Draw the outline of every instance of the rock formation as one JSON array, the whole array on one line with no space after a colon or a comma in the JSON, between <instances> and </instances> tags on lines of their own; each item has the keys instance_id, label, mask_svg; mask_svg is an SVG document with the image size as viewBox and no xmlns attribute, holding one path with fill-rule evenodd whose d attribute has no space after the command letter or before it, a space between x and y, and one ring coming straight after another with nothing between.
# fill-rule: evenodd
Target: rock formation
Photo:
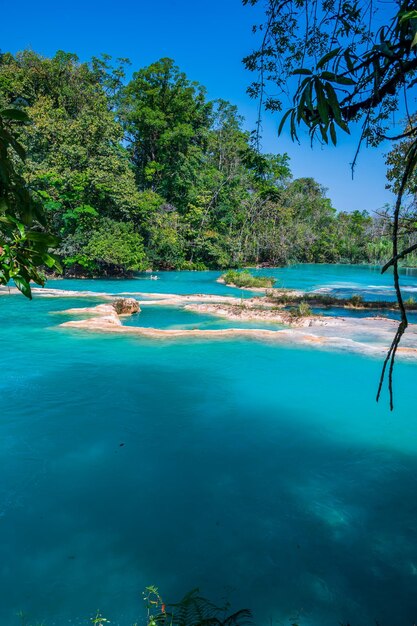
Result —
<instances>
[{"instance_id":1,"label":"rock formation","mask_svg":"<svg viewBox=\"0 0 417 626\"><path fill-rule=\"evenodd\" d=\"M118 315L131 315L140 312L140 308L139 304L137 300L133 298L117 298L112 303L113 307Z\"/></svg>"}]
</instances>

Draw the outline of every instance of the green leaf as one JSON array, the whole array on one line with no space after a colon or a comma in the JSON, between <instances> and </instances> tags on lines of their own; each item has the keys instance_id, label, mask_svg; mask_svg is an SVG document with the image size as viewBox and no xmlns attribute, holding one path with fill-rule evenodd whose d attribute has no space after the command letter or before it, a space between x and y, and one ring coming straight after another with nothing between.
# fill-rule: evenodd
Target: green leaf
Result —
<instances>
[{"instance_id":1,"label":"green leaf","mask_svg":"<svg viewBox=\"0 0 417 626\"><path fill-rule=\"evenodd\" d=\"M328 103L327 103L323 87L319 79L316 77L315 83L317 99L317 106L320 118L323 123L327 125L329 120L328 107Z\"/></svg>"},{"instance_id":2,"label":"green leaf","mask_svg":"<svg viewBox=\"0 0 417 626\"><path fill-rule=\"evenodd\" d=\"M14 275L13 280L17 288L21 291L23 295L30 299L32 299L32 295L30 285L27 280L20 276L15 276Z\"/></svg>"},{"instance_id":3,"label":"green leaf","mask_svg":"<svg viewBox=\"0 0 417 626\"><path fill-rule=\"evenodd\" d=\"M294 110L292 109L288 109L282 118L279 125L278 130L278 136L280 136L283 129L285 123L288 117L291 113Z\"/></svg>"},{"instance_id":4,"label":"green leaf","mask_svg":"<svg viewBox=\"0 0 417 626\"><path fill-rule=\"evenodd\" d=\"M412 19L417 19L417 10L410 10L412 11L408 11L402 14L399 21L400 21L400 24L402 24L406 21L408 21Z\"/></svg>"},{"instance_id":5,"label":"green leaf","mask_svg":"<svg viewBox=\"0 0 417 626\"><path fill-rule=\"evenodd\" d=\"M334 81L336 76L337 75L333 72L325 71L320 74L320 78L323 80L327 80Z\"/></svg>"},{"instance_id":6,"label":"green leaf","mask_svg":"<svg viewBox=\"0 0 417 626\"><path fill-rule=\"evenodd\" d=\"M22 111L18 109L4 109L0 111L0 117L11 120L16 121L26 122L30 119L26 112Z\"/></svg>"},{"instance_id":7,"label":"green leaf","mask_svg":"<svg viewBox=\"0 0 417 626\"><path fill-rule=\"evenodd\" d=\"M42 243L47 246L55 246L60 242L59 238L55 236L48 233L37 231L29 231L26 233L26 237L29 241L38 242Z\"/></svg>"},{"instance_id":8,"label":"green leaf","mask_svg":"<svg viewBox=\"0 0 417 626\"><path fill-rule=\"evenodd\" d=\"M329 106L333 114L333 117L338 121L342 121L341 112L339 102L336 93L334 89L330 83L326 83L324 86L327 96Z\"/></svg>"},{"instance_id":9,"label":"green leaf","mask_svg":"<svg viewBox=\"0 0 417 626\"><path fill-rule=\"evenodd\" d=\"M18 155L24 161L26 157L26 153L23 147L8 131L7 129L3 127L2 129L2 133L9 145L13 146L12 147Z\"/></svg>"},{"instance_id":10,"label":"green leaf","mask_svg":"<svg viewBox=\"0 0 417 626\"><path fill-rule=\"evenodd\" d=\"M340 47L331 51L323 56L321 60L317 63L317 69L321 69L322 68L330 61L340 53L341 49L341 47Z\"/></svg>"},{"instance_id":11,"label":"green leaf","mask_svg":"<svg viewBox=\"0 0 417 626\"><path fill-rule=\"evenodd\" d=\"M42 259L45 264L51 269L52 268L56 265L56 260L53 256L46 253L42 255Z\"/></svg>"},{"instance_id":12,"label":"green leaf","mask_svg":"<svg viewBox=\"0 0 417 626\"><path fill-rule=\"evenodd\" d=\"M301 82L298 88L294 97L294 101L296 101L299 96L299 95L308 84L311 84L311 77L305 77Z\"/></svg>"},{"instance_id":13,"label":"green leaf","mask_svg":"<svg viewBox=\"0 0 417 626\"><path fill-rule=\"evenodd\" d=\"M344 53L344 57L349 71L352 72L354 71L354 66L349 50L347 49Z\"/></svg>"},{"instance_id":14,"label":"green leaf","mask_svg":"<svg viewBox=\"0 0 417 626\"><path fill-rule=\"evenodd\" d=\"M329 128L330 130L330 136L333 144L335 147L337 143L337 139L336 132L334 122L332 121L330 124Z\"/></svg>"},{"instance_id":15,"label":"green leaf","mask_svg":"<svg viewBox=\"0 0 417 626\"><path fill-rule=\"evenodd\" d=\"M55 255L51 255L54 257L55 261L55 268L57 272L62 273L63 269L61 262L57 256Z\"/></svg>"},{"instance_id":16,"label":"green leaf","mask_svg":"<svg viewBox=\"0 0 417 626\"><path fill-rule=\"evenodd\" d=\"M319 127L323 141L327 144L328 142L328 138L327 133L325 129L321 124Z\"/></svg>"},{"instance_id":17,"label":"green leaf","mask_svg":"<svg viewBox=\"0 0 417 626\"><path fill-rule=\"evenodd\" d=\"M350 131L346 123L342 120L340 120L340 121L335 118L336 124L343 130L348 134L350 134Z\"/></svg>"},{"instance_id":18,"label":"green leaf","mask_svg":"<svg viewBox=\"0 0 417 626\"><path fill-rule=\"evenodd\" d=\"M300 69L296 69L291 73L294 75L312 75L312 71L306 68L298 68Z\"/></svg>"},{"instance_id":19,"label":"green leaf","mask_svg":"<svg viewBox=\"0 0 417 626\"><path fill-rule=\"evenodd\" d=\"M307 109L311 112L313 112L312 94L312 90L313 86L311 80L309 84L306 88L304 92L305 96L305 101Z\"/></svg>"},{"instance_id":20,"label":"green leaf","mask_svg":"<svg viewBox=\"0 0 417 626\"><path fill-rule=\"evenodd\" d=\"M296 113L295 109L292 109L291 112L290 131L290 133L292 141L299 139L297 135L295 121Z\"/></svg>"},{"instance_id":21,"label":"green leaf","mask_svg":"<svg viewBox=\"0 0 417 626\"><path fill-rule=\"evenodd\" d=\"M332 82L343 85L352 86L356 84L356 82L352 79L342 75L336 75L333 80Z\"/></svg>"}]
</instances>

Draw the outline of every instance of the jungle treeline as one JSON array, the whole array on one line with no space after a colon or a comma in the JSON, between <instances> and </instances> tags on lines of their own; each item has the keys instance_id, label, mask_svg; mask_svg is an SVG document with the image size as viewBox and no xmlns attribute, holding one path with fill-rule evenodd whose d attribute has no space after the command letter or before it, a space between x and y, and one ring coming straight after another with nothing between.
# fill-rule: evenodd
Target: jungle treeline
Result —
<instances>
[{"instance_id":1,"label":"jungle treeline","mask_svg":"<svg viewBox=\"0 0 417 626\"><path fill-rule=\"evenodd\" d=\"M239 267L247 265L283 265L293 262L379 262L390 256L389 219L369 215L366 211L337 212L320 183L311 178L293 179L287 154L260 154L236 107L225 100L210 101L203 86L188 79L171 59L165 58L132 73L126 59L113 60L104 55L81 63L75 54L58 51L52 59L27 50L15 55L4 53L0 55L0 108L16 107L25 111L31 122L19 125L18 137L26 152L26 160L15 164L45 209L48 229L59 238L58 254L68 275L114 275L149 269L197 269Z\"/></svg>"}]
</instances>

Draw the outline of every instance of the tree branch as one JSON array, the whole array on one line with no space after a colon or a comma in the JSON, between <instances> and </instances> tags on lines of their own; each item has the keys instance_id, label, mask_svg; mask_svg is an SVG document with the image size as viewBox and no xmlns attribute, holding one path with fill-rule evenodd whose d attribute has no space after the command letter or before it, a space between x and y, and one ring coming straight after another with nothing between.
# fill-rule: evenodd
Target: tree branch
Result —
<instances>
[{"instance_id":1,"label":"tree branch","mask_svg":"<svg viewBox=\"0 0 417 626\"><path fill-rule=\"evenodd\" d=\"M391 266L397 261L403 258L412 252L417 249L417 243L410 246L394 257L391 258L383 267L381 271L382 274Z\"/></svg>"},{"instance_id":2,"label":"tree branch","mask_svg":"<svg viewBox=\"0 0 417 626\"><path fill-rule=\"evenodd\" d=\"M399 85L403 83L407 74L417 69L417 57L410 61L403 63L396 73L382 86L368 98L360 102L349 104L351 96L346 97L341 103L340 109L345 120L350 121L359 113L364 110L368 110L379 105L387 95L393 95Z\"/></svg>"}]
</instances>

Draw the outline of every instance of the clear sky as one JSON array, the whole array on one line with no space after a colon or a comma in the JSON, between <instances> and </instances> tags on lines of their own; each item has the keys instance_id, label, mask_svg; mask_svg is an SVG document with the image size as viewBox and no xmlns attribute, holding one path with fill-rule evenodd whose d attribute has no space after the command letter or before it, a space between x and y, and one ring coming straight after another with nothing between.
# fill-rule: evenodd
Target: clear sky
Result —
<instances>
[{"instance_id":1,"label":"clear sky","mask_svg":"<svg viewBox=\"0 0 417 626\"><path fill-rule=\"evenodd\" d=\"M254 129L258 106L245 94L252 75L243 68L242 59L257 44L250 28L261 16L260 7L243 7L240 0L130 0L116 2L107 0L73 0L69 2L58 2L50 0L12 2L0 0L1 30L0 49L13 53L28 47L48 57L60 49L76 53L82 61L104 52L116 57L129 57L134 70L165 56L173 58L190 79L198 81L207 87L209 98L223 98L237 105L246 119L247 129ZM385 169L383 153L389 148L362 149L353 182L351 178L350 165L355 152L357 137L341 139L338 148L315 146L312 150L307 137L300 145L292 143L287 134L277 137L278 115L264 118L263 149L269 152L288 152L294 177L312 176L326 187L335 207L340 210L377 210L387 202L392 202L392 194L385 190Z\"/></svg>"}]
</instances>

